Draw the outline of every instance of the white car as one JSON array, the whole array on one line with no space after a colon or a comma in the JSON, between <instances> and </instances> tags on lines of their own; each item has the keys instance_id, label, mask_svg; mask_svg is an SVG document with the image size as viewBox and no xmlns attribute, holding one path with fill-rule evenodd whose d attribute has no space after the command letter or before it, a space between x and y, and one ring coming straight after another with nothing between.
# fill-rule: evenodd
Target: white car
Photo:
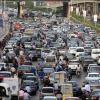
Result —
<instances>
[{"instance_id":1,"label":"white car","mask_svg":"<svg viewBox=\"0 0 100 100\"><path fill-rule=\"evenodd\" d=\"M40 100L44 98L46 96L54 96L54 88L52 87L43 87L41 90Z\"/></svg>"},{"instance_id":2,"label":"white car","mask_svg":"<svg viewBox=\"0 0 100 100\"><path fill-rule=\"evenodd\" d=\"M42 99L45 100L57 100L57 97L55 96L46 96Z\"/></svg>"},{"instance_id":3,"label":"white car","mask_svg":"<svg viewBox=\"0 0 100 100\"><path fill-rule=\"evenodd\" d=\"M98 73L88 73L87 77L86 78L85 77L86 81L92 80L92 81L96 80L100 80L100 74Z\"/></svg>"},{"instance_id":4,"label":"white car","mask_svg":"<svg viewBox=\"0 0 100 100\"><path fill-rule=\"evenodd\" d=\"M49 49L42 49L41 52L41 57L44 58L52 51Z\"/></svg>"},{"instance_id":5,"label":"white car","mask_svg":"<svg viewBox=\"0 0 100 100\"><path fill-rule=\"evenodd\" d=\"M68 52L68 53L72 54L76 54L76 47L69 47Z\"/></svg>"},{"instance_id":6,"label":"white car","mask_svg":"<svg viewBox=\"0 0 100 100\"><path fill-rule=\"evenodd\" d=\"M80 55L81 54L85 54L84 49L84 47L77 47L76 50L76 57Z\"/></svg>"},{"instance_id":7,"label":"white car","mask_svg":"<svg viewBox=\"0 0 100 100\"><path fill-rule=\"evenodd\" d=\"M92 49L91 56L94 60L97 60L98 56L100 56L100 49Z\"/></svg>"}]
</instances>

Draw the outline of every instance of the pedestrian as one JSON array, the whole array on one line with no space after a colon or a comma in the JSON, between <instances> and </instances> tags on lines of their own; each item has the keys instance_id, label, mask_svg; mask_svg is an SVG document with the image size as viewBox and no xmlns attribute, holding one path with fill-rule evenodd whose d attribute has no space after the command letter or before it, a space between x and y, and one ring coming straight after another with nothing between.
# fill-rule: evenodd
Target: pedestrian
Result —
<instances>
[{"instance_id":1,"label":"pedestrian","mask_svg":"<svg viewBox=\"0 0 100 100\"><path fill-rule=\"evenodd\" d=\"M91 88L89 83L87 81L85 85L82 89L83 90L84 90L89 93L91 92Z\"/></svg>"},{"instance_id":2,"label":"pedestrian","mask_svg":"<svg viewBox=\"0 0 100 100\"><path fill-rule=\"evenodd\" d=\"M16 69L13 67L10 68L10 69L12 76L13 78L16 73Z\"/></svg>"},{"instance_id":3,"label":"pedestrian","mask_svg":"<svg viewBox=\"0 0 100 100\"><path fill-rule=\"evenodd\" d=\"M24 93L23 89L20 89L19 92L18 97L20 98L17 100L23 100L24 94Z\"/></svg>"},{"instance_id":4,"label":"pedestrian","mask_svg":"<svg viewBox=\"0 0 100 100\"><path fill-rule=\"evenodd\" d=\"M45 87L50 85L50 81L48 76L45 76L43 82L43 83Z\"/></svg>"},{"instance_id":5,"label":"pedestrian","mask_svg":"<svg viewBox=\"0 0 100 100\"><path fill-rule=\"evenodd\" d=\"M13 58L12 63L13 61L13 67L15 67L16 71L18 67L18 63L17 58Z\"/></svg>"},{"instance_id":6,"label":"pedestrian","mask_svg":"<svg viewBox=\"0 0 100 100\"><path fill-rule=\"evenodd\" d=\"M63 69L61 65L57 64L55 68L56 72L63 71Z\"/></svg>"},{"instance_id":7,"label":"pedestrian","mask_svg":"<svg viewBox=\"0 0 100 100\"><path fill-rule=\"evenodd\" d=\"M19 58L19 64L22 65L25 63L25 59L24 55L20 55Z\"/></svg>"},{"instance_id":8,"label":"pedestrian","mask_svg":"<svg viewBox=\"0 0 100 100\"><path fill-rule=\"evenodd\" d=\"M57 99L58 100L62 100L62 95L63 95L60 89L58 89L58 90L55 95L56 95Z\"/></svg>"},{"instance_id":9,"label":"pedestrian","mask_svg":"<svg viewBox=\"0 0 100 100\"><path fill-rule=\"evenodd\" d=\"M60 53L58 49L57 49L55 54L56 54L57 61L59 61L59 59Z\"/></svg>"},{"instance_id":10,"label":"pedestrian","mask_svg":"<svg viewBox=\"0 0 100 100\"><path fill-rule=\"evenodd\" d=\"M79 87L77 91L76 96L80 98L81 100L83 93L80 87Z\"/></svg>"},{"instance_id":11,"label":"pedestrian","mask_svg":"<svg viewBox=\"0 0 100 100\"><path fill-rule=\"evenodd\" d=\"M56 82L55 81L54 86L55 94L57 92L59 88L59 84Z\"/></svg>"},{"instance_id":12,"label":"pedestrian","mask_svg":"<svg viewBox=\"0 0 100 100\"><path fill-rule=\"evenodd\" d=\"M24 91L23 100L30 100L30 96L28 92L26 90Z\"/></svg>"},{"instance_id":13,"label":"pedestrian","mask_svg":"<svg viewBox=\"0 0 100 100\"><path fill-rule=\"evenodd\" d=\"M44 71L42 70L44 69L41 69L38 74L40 78L40 79L44 77L45 75Z\"/></svg>"},{"instance_id":14,"label":"pedestrian","mask_svg":"<svg viewBox=\"0 0 100 100\"><path fill-rule=\"evenodd\" d=\"M32 66L31 73L34 73L32 74L36 75L36 69L33 67Z\"/></svg>"}]
</instances>

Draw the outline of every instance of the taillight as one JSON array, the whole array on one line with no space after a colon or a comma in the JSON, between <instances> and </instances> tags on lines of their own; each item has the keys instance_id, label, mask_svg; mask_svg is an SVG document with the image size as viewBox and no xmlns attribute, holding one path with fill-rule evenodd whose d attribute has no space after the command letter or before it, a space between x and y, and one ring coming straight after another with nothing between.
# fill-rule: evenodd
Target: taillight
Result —
<instances>
[{"instance_id":1,"label":"taillight","mask_svg":"<svg viewBox=\"0 0 100 100\"><path fill-rule=\"evenodd\" d=\"M92 100L96 100L96 97L92 97Z\"/></svg>"},{"instance_id":2,"label":"taillight","mask_svg":"<svg viewBox=\"0 0 100 100\"><path fill-rule=\"evenodd\" d=\"M3 81L3 77L0 77L0 82L2 82Z\"/></svg>"}]
</instances>

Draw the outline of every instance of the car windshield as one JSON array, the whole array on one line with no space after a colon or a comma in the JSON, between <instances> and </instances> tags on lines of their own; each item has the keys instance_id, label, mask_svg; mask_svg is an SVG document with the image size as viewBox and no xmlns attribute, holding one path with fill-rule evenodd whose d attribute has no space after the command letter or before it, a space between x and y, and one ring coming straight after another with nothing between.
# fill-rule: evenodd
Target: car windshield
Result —
<instances>
[{"instance_id":1,"label":"car windshield","mask_svg":"<svg viewBox=\"0 0 100 100\"><path fill-rule=\"evenodd\" d=\"M51 51L49 50L44 50L45 53L49 53Z\"/></svg>"},{"instance_id":2,"label":"car windshield","mask_svg":"<svg viewBox=\"0 0 100 100\"><path fill-rule=\"evenodd\" d=\"M4 67L5 65L2 63L0 63L0 67Z\"/></svg>"},{"instance_id":3,"label":"car windshield","mask_svg":"<svg viewBox=\"0 0 100 100\"><path fill-rule=\"evenodd\" d=\"M37 81L35 77L33 77L27 76L26 79L27 80Z\"/></svg>"},{"instance_id":4,"label":"car windshield","mask_svg":"<svg viewBox=\"0 0 100 100\"><path fill-rule=\"evenodd\" d=\"M94 91L92 92L92 96L100 96L100 90L98 91Z\"/></svg>"},{"instance_id":5,"label":"car windshield","mask_svg":"<svg viewBox=\"0 0 100 100\"><path fill-rule=\"evenodd\" d=\"M100 52L91 52L94 54L100 54Z\"/></svg>"},{"instance_id":6,"label":"car windshield","mask_svg":"<svg viewBox=\"0 0 100 100\"><path fill-rule=\"evenodd\" d=\"M88 80L87 82L91 85L96 85L100 84L99 80Z\"/></svg>"},{"instance_id":7,"label":"car windshield","mask_svg":"<svg viewBox=\"0 0 100 100\"><path fill-rule=\"evenodd\" d=\"M100 77L100 75L98 74L89 74L89 77Z\"/></svg>"},{"instance_id":8,"label":"car windshield","mask_svg":"<svg viewBox=\"0 0 100 100\"><path fill-rule=\"evenodd\" d=\"M91 67L90 70L92 72L96 72L100 71L100 67Z\"/></svg>"},{"instance_id":9,"label":"car windshield","mask_svg":"<svg viewBox=\"0 0 100 100\"><path fill-rule=\"evenodd\" d=\"M23 86L30 86L34 85L34 84L33 80L32 82L28 81L27 82L23 82Z\"/></svg>"},{"instance_id":10,"label":"car windshield","mask_svg":"<svg viewBox=\"0 0 100 100\"><path fill-rule=\"evenodd\" d=\"M43 88L42 91L44 93L53 93L54 92L52 88Z\"/></svg>"},{"instance_id":11,"label":"car windshield","mask_svg":"<svg viewBox=\"0 0 100 100\"><path fill-rule=\"evenodd\" d=\"M20 66L19 65L18 70L31 70L32 67L30 66Z\"/></svg>"}]
</instances>

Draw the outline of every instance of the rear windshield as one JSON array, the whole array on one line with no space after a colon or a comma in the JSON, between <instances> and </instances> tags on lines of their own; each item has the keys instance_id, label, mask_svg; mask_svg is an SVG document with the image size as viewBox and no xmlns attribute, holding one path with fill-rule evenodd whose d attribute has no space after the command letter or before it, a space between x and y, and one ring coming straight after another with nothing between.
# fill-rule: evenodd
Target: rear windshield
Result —
<instances>
[{"instance_id":1,"label":"rear windshield","mask_svg":"<svg viewBox=\"0 0 100 100\"><path fill-rule=\"evenodd\" d=\"M90 67L90 71L95 72L96 72L100 71L100 67Z\"/></svg>"},{"instance_id":2,"label":"rear windshield","mask_svg":"<svg viewBox=\"0 0 100 100\"><path fill-rule=\"evenodd\" d=\"M11 74L9 73L0 73L0 77L11 77Z\"/></svg>"},{"instance_id":3,"label":"rear windshield","mask_svg":"<svg viewBox=\"0 0 100 100\"><path fill-rule=\"evenodd\" d=\"M34 82L23 82L23 85L26 86L30 86L34 85Z\"/></svg>"},{"instance_id":4,"label":"rear windshield","mask_svg":"<svg viewBox=\"0 0 100 100\"><path fill-rule=\"evenodd\" d=\"M100 52L91 52L94 54L100 54Z\"/></svg>"},{"instance_id":5,"label":"rear windshield","mask_svg":"<svg viewBox=\"0 0 100 100\"><path fill-rule=\"evenodd\" d=\"M46 98L46 99L43 100L56 100L58 99L50 98Z\"/></svg>"},{"instance_id":6,"label":"rear windshield","mask_svg":"<svg viewBox=\"0 0 100 100\"><path fill-rule=\"evenodd\" d=\"M31 70L33 68L30 66L20 66L19 65L18 70Z\"/></svg>"},{"instance_id":7,"label":"rear windshield","mask_svg":"<svg viewBox=\"0 0 100 100\"><path fill-rule=\"evenodd\" d=\"M84 52L84 49L77 49L77 52Z\"/></svg>"},{"instance_id":8,"label":"rear windshield","mask_svg":"<svg viewBox=\"0 0 100 100\"><path fill-rule=\"evenodd\" d=\"M53 89L47 88L41 90L43 91L41 92L46 93L53 93L54 92Z\"/></svg>"}]
</instances>

